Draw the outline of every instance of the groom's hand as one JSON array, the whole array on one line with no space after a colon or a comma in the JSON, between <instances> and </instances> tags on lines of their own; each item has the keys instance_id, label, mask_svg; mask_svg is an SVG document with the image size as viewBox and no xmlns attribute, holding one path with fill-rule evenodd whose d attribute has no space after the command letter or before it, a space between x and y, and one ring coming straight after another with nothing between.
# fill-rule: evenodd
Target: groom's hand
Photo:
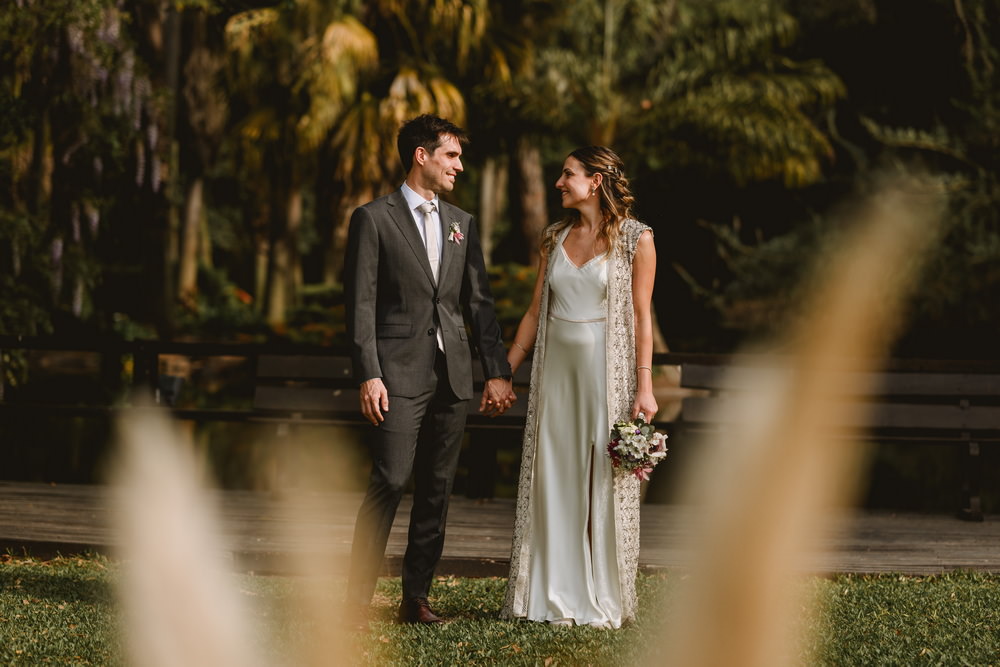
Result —
<instances>
[{"instance_id":1,"label":"groom's hand","mask_svg":"<svg viewBox=\"0 0 1000 667\"><path fill-rule=\"evenodd\" d=\"M388 412L389 404L387 391L381 378L372 378L362 383L360 389L360 403L362 415L373 425L378 426L384 419L383 412Z\"/></svg>"},{"instance_id":2,"label":"groom's hand","mask_svg":"<svg viewBox=\"0 0 1000 667\"><path fill-rule=\"evenodd\" d=\"M485 385L479 411L491 417L500 416L516 401L516 394L512 391L512 380L496 377L488 380Z\"/></svg>"}]
</instances>

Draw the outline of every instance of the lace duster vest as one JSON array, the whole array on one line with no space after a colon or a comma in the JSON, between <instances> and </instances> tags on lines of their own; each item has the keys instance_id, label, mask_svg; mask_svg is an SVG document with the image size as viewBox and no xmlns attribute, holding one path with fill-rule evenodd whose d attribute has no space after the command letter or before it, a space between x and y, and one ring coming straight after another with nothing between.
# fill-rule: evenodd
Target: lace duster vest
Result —
<instances>
[{"instance_id":1,"label":"lace duster vest","mask_svg":"<svg viewBox=\"0 0 1000 667\"><path fill-rule=\"evenodd\" d=\"M620 235L608 259L607 308L607 368L608 424L629 419L636 388L635 334L632 292L632 262L640 235L650 227L629 218L624 221ZM537 386L545 355L546 325L548 315L549 277L553 262L549 262L543 285L522 453L508 587L501 615L507 619L526 616L529 563L531 489L537 433ZM623 620L635 619L637 601L635 586L639 548L639 481L626 471L615 469L613 481L614 517ZM562 242L565 231L556 242Z\"/></svg>"}]
</instances>

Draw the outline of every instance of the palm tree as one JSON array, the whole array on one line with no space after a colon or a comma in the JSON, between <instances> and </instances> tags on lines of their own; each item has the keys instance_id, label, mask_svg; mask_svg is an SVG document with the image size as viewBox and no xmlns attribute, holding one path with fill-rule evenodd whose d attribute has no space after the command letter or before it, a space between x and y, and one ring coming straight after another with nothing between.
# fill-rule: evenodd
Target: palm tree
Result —
<instances>
[{"instance_id":1,"label":"palm tree","mask_svg":"<svg viewBox=\"0 0 1000 667\"><path fill-rule=\"evenodd\" d=\"M603 0L599 13L595 2L591 14L600 18L605 29L598 33L577 33L575 39L585 51L597 55L572 71L575 77L565 78L558 67L573 55L562 48L550 50L546 76L558 79L585 111L587 138L594 141L623 141L630 146L647 146L645 153L674 155L681 164L711 164L740 183L779 178L794 187L818 180L822 161L832 153L829 143L808 112L845 94L843 85L836 75L819 62L797 62L784 52L796 39L797 22L775 2L746 3L730 0L657 2L626 0Z\"/></svg>"},{"instance_id":2,"label":"palm tree","mask_svg":"<svg viewBox=\"0 0 1000 667\"><path fill-rule=\"evenodd\" d=\"M626 129L629 139L673 160L675 165L721 170L739 184L778 179L790 187L801 187L820 180L824 163L834 154L829 139L815 123L818 112L845 94L845 88L839 77L819 61L796 61L785 52L797 37L797 22L776 3L719 2L703 4L691 3L677 13L675 37L658 52L641 84L631 109L638 122Z\"/></svg>"},{"instance_id":3,"label":"palm tree","mask_svg":"<svg viewBox=\"0 0 1000 667\"><path fill-rule=\"evenodd\" d=\"M324 283L333 284L339 281L350 213L355 207L396 187L403 177L394 139L401 123L419 114L432 113L464 125L466 118L466 100L457 83L472 64L479 62L492 25L491 3L481 0L372 0L360 6L358 15L376 36L379 66L365 72L350 104L344 109L324 148L324 181L318 184L319 217L326 220Z\"/></svg>"},{"instance_id":4,"label":"palm tree","mask_svg":"<svg viewBox=\"0 0 1000 667\"><path fill-rule=\"evenodd\" d=\"M259 204L269 220L267 237L262 237L260 255L266 257L264 274L258 278L258 294L262 293L266 320L274 326L282 323L302 284L299 245L303 191L320 146L355 97L361 74L376 64L377 50L373 34L349 13L354 3L306 0L287 6L248 10L232 17L226 25L226 41L233 56L232 79L239 101L237 125L245 167L253 176L261 194Z\"/></svg>"},{"instance_id":5,"label":"palm tree","mask_svg":"<svg viewBox=\"0 0 1000 667\"><path fill-rule=\"evenodd\" d=\"M203 8L190 11L190 47L183 69L183 83L178 86L179 108L177 115L178 132L183 138L178 140L179 166L177 177L185 179L183 217L177 242L177 293L182 299L189 298L197 291L197 278L198 266L211 261L210 241L204 223L205 173L214 163L225 133L229 107L222 80L225 68L225 55L223 45L214 42L208 24L208 14Z\"/></svg>"},{"instance_id":6,"label":"palm tree","mask_svg":"<svg viewBox=\"0 0 1000 667\"><path fill-rule=\"evenodd\" d=\"M820 179L823 160L833 155L830 144L809 113L845 94L838 77L819 62L797 62L784 52L795 40L796 22L774 1L750 3L727 0L670 0L576 0L565 13L561 28L539 52L532 69L518 79L506 106L531 133L523 142L536 145L539 137L555 132L564 133L576 144L613 144L631 163L658 170L668 167L704 169L707 173L727 175L739 183L781 178L789 186L802 186ZM523 172L540 173L540 155L522 151L518 169ZM527 225L527 243L533 243L540 221ZM525 210L543 208L537 200Z\"/></svg>"},{"instance_id":7,"label":"palm tree","mask_svg":"<svg viewBox=\"0 0 1000 667\"><path fill-rule=\"evenodd\" d=\"M529 100L521 87L532 80L539 51L547 47L558 32L560 24L573 9L571 5L548 1L522 0L515 2L492 2L493 26L481 47L476 80L467 82L475 103L476 116L471 119L483 159L480 183L479 211L485 258L490 263L494 231L504 207L509 182L515 195L513 213L521 222L521 234L527 241L527 260L533 265L537 259L537 243L541 230L549 221L544 192L546 186L538 137L555 129L546 112L532 113L537 107L545 107L536 100Z\"/></svg>"}]
</instances>

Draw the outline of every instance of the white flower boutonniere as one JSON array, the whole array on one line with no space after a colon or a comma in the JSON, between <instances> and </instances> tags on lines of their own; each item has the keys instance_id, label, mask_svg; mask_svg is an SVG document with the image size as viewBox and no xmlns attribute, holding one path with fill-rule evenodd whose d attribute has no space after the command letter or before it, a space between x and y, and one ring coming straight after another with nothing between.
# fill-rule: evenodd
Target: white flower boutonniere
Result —
<instances>
[{"instance_id":1,"label":"white flower boutonniere","mask_svg":"<svg viewBox=\"0 0 1000 667\"><path fill-rule=\"evenodd\" d=\"M460 230L460 226L457 221L453 221L450 223L449 230L448 241L459 245L464 238L464 234Z\"/></svg>"}]
</instances>

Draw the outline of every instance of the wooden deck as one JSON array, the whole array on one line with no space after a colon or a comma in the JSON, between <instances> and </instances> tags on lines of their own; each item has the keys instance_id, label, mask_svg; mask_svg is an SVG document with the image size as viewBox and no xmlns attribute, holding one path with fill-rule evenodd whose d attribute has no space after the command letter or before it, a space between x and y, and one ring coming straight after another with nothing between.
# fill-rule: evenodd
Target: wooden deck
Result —
<instances>
[{"instance_id":1,"label":"wooden deck","mask_svg":"<svg viewBox=\"0 0 1000 667\"><path fill-rule=\"evenodd\" d=\"M809 568L818 573L850 572L857 573L894 572L926 575L960 569L1000 572L1000 522L990 517L983 523L962 522L950 516L879 513L865 513L850 519L832 519L829 542L824 553L816 554ZM349 553L354 512L361 498L356 494L323 494L295 498L245 491L221 491L214 494L222 515L222 531L228 539L235 563L242 569L264 573L291 573L302 556L312 556L343 565ZM112 499L107 487L0 482L0 549L43 557L87 551L108 552L113 550L117 539L107 521ZM448 524L448 534L439 573L473 576L505 576L515 507L510 499L481 503L454 496ZM641 566L645 568L686 568L689 555L683 547L698 519L695 509L662 505L643 505ZM404 499L387 550L386 573L396 574L403 551L410 498Z\"/></svg>"}]
</instances>

